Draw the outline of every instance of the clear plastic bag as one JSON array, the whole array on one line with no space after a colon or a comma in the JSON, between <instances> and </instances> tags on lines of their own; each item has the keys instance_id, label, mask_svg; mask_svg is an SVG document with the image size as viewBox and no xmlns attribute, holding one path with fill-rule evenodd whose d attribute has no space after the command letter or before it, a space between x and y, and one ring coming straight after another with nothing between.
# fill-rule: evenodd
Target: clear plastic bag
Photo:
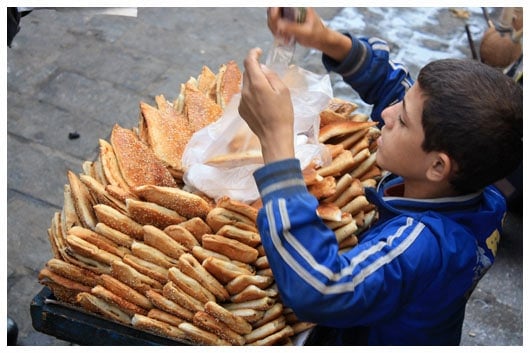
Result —
<instances>
[{"instance_id":1,"label":"clear plastic bag","mask_svg":"<svg viewBox=\"0 0 530 353\"><path fill-rule=\"evenodd\" d=\"M183 156L183 163L186 169L184 180L187 186L199 190L215 200L223 196L228 196L239 201L249 203L253 202L260 197L252 175L255 170L263 166L259 142L246 123L239 115L238 108L241 94L236 94L230 101L219 120L196 132L192 137L187 146ZM289 87L294 109L295 123L294 127L295 133L295 153L303 169L312 162L322 165L329 163L330 159L326 148L318 142L319 124L319 114L328 104L333 94L329 75L321 75L313 73L296 66L290 66L281 79Z\"/></svg>"},{"instance_id":2,"label":"clear plastic bag","mask_svg":"<svg viewBox=\"0 0 530 353\"><path fill-rule=\"evenodd\" d=\"M296 47L296 42L294 36L286 40L280 37L275 37L271 48L268 53L265 64L270 68L281 75L283 75L292 62ZM290 21L301 23L305 22L306 8L302 7L282 7L281 12L282 16Z\"/></svg>"}]
</instances>

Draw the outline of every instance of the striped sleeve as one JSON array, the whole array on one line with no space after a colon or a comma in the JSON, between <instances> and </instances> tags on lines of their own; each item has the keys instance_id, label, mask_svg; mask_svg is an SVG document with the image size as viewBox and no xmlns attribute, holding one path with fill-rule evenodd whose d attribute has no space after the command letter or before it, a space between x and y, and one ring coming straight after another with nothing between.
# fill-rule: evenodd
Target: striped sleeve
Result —
<instances>
[{"instance_id":1,"label":"striped sleeve","mask_svg":"<svg viewBox=\"0 0 530 353\"><path fill-rule=\"evenodd\" d=\"M258 188L262 191L264 207L259 211L258 224L268 259L283 300L286 305L292 308L300 319L329 325L349 327L353 325L361 325L391 314L399 301L404 268L398 258L412 246L423 230L423 225L410 218L405 219L402 223L389 226L385 230L385 237L372 242L362 243L346 253L339 255L334 233L326 227L316 214L317 200L301 186L302 179L301 172L295 173L296 160L282 162L285 168L289 164L293 170L280 172L280 165L276 164L269 169L265 167L257 171Z\"/></svg>"},{"instance_id":2,"label":"striped sleeve","mask_svg":"<svg viewBox=\"0 0 530 353\"><path fill-rule=\"evenodd\" d=\"M407 68L402 64L392 61L389 56L389 48L387 43L383 40L377 37L367 38L357 38L347 33L343 33L352 40L352 47L349 53L343 62L338 62L325 55L322 58L323 63L327 70L335 72L341 75L346 83L350 85L359 95L364 102L373 105L371 117L375 121L381 121L381 112L388 106L404 98L407 89L411 87L413 83Z\"/></svg>"}]
</instances>

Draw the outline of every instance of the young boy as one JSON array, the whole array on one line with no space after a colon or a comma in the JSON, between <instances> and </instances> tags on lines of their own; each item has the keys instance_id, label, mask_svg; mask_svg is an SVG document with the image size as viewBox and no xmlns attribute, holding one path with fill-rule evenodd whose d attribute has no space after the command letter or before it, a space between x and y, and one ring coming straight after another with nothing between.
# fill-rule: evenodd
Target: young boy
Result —
<instances>
[{"instance_id":1,"label":"young boy","mask_svg":"<svg viewBox=\"0 0 530 353\"><path fill-rule=\"evenodd\" d=\"M259 63L261 49L251 49L246 59L239 112L260 139L265 166L254 173L263 203L257 220L262 240L283 301L300 319L318 323L307 344L349 345L459 345L466 302L478 281L493 263L506 208L503 196L490 184L510 173L522 159L522 89L500 72L476 61L442 60L427 65L421 70L417 82L413 83L406 70L388 59L388 50L381 40L358 39L327 29L313 9L308 9L305 23L300 25L281 20L277 9L269 9L269 26L275 34L295 37L299 43L323 51L323 61L327 68L341 74L365 101L374 105L372 118L382 122L381 136L378 141L377 164L393 174L381 181L376 190L367 189L366 193L379 210L379 221L362 235L357 246L340 255L334 234L316 214L317 200L307 191L298 162L294 157L293 109L288 90L277 75Z\"/></svg>"}]
</instances>

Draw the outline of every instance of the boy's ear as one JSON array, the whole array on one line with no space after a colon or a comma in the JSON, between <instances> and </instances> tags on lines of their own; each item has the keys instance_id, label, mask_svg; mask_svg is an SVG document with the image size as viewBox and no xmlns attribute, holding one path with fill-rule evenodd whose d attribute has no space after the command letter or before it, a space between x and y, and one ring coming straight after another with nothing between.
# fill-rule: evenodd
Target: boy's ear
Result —
<instances>
[{"instance_id":1,"label":"boy's ear","mask_svg":"<svg viewBox=\"0 0 530 353\"><path fill-rule=\"evenodd\" d=\"M451 175L454 167L453 162L449 156L445 153L441 152L437 152L434 156L431 164L427 171L427 178L432 181L438 182L443 180L447 180Z\"/></svg>"}]
</instances>

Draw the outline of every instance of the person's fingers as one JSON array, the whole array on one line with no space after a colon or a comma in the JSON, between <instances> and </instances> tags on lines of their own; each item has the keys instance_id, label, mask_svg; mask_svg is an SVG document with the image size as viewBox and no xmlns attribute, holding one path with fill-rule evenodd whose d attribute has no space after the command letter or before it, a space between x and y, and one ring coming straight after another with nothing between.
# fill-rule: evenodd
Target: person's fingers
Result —
<instances>
[{"instance_id":1,"label":"person's fingers","mask_svg":"<svg viewBox=\"0 0 530 353\"><path fill-rule=\"evenodd\" d=\"M243 62L244 66L243 79L242 85L241 98L238 110L241 116L245 117L250 114L250 108L247 101L252 99L252 91L254 91L253 84L254 81L259 80L259 76L263 74L260 67L259 58L262 52L260 48L251 48Z\"/></svg>"},{"instance_id":2,"label":"person's fingers","mask_svg":"<svg viewBox=\"0 0 530 353\"><path fill-rule=\"evenodd\" d=\"M307 8L306 17L304 23L299 23L281 19L276 23L276 35L287 40L293 37L302 45L313 47L318 40L322 33L323 24L321 19L313 8Z\"/></svg>"},{"instance_id":3,"label":"person's fingers","mask_svg":"<svg viewBox=\"0 0 530 353\"><path fill-rule=\"evenodd\" d=\"M255 75L258 70L261 71L260 63L259 62L259 58L261 57L262 51L260 48L253 48L251 49L250 49L244 61L244 67L245 69L251 77Z\"/></svg>"},{"instance_id":4,"label":"person's fingers","mask_svg":"<svg viewBox=\"0 0 530 353\"><path fill-rule=\"evenodd\" d=\"M247 70L246 69L246 65L245 61L247 60L246 57L243 63L245 69L243 70L242 81L242 90L244 90L250 83Z\"/></svg>"},{"instance_id":5,"label":"person's fingers","mask_svg":"<svg viewBox=\"0 0 530 353\"><path fill-rule=\"evenodd\" d=\"M262 66L259 61L263 51L259 48L254 48L249 51L247 56L244 61L245 75L247 75L247 84L256 87L263 87L263 85L268 85L268 81L263 73Z\"/></svg>"},{"instance_id":6,"label":"person's fingers","mask_svg":"<svg viewBox=\"0 0 530 353\"><path fill-rule=\"evenodd\" d=\"M320 17L313 8L307 8L306 11L305 22L313 22L316 20L320 21L321 20Z\"/></svg>"},{"instance_id":7,"label":"person's fingers","mask_svg":"<svg viewBox=\"0 0 530 353\"><path fill-rule=\"evenodd\" d=\"M262 50L259 48L254 48L249 51L244 61L243 86L242 93L243 109L251 107L244 107L248 104L247 100L251 100L259 98L256 94L260 91L260 94L267 94L270 92L274 92L277 94L285 91L286 87L280 77L272 70L265 65L260 63L259 59L262 54Z\"/></svg>"},{"instance_id":8,"label":"person's fingers","mask_svg":"<svg viewBox=\"0 0 530 353\"><path fill-rule=\"evenodd\" d=\"M287 35L294 35L296 36L308 30L311 26L312 22L310 22L308 18L306 21L302 23L295 22L286 20L282 20L278 22L277 31L282 34Z\"/></svg>"},{"instance_id":9,"label":"person's fingers","mask_svg":"<svg viewBox=\"0 0 530 353\"><path fill-rule=\"evenodd\" d=\"M285 85L276 72L264 65L261 65L262 70L268 82L272 89L276 92L281 91Z\"/></svg>"},{"instance_id":10,"label":"person's fingers","mask_svg":"<svg viewBox=\"0 0 530 353\"><path fill-rule=\"evenodd\" d=\"M267 24L270 30L273 34L276 34L277 28L277 22L280 17L280 8L276 7L269 7L267 10Z\"/></svg>"},{"instance_id":11,"label":"person's fingers","mask_svg":"<svg viewBox=\"0 0 530 353\"><path fill-rule=\"evenodd\" d=\"M240 116L244 119L247 115L248 113L248 109L246 103L247 102L243 99L241 99L238 108L238 112Z\"/></svg>"}]
</instances>

